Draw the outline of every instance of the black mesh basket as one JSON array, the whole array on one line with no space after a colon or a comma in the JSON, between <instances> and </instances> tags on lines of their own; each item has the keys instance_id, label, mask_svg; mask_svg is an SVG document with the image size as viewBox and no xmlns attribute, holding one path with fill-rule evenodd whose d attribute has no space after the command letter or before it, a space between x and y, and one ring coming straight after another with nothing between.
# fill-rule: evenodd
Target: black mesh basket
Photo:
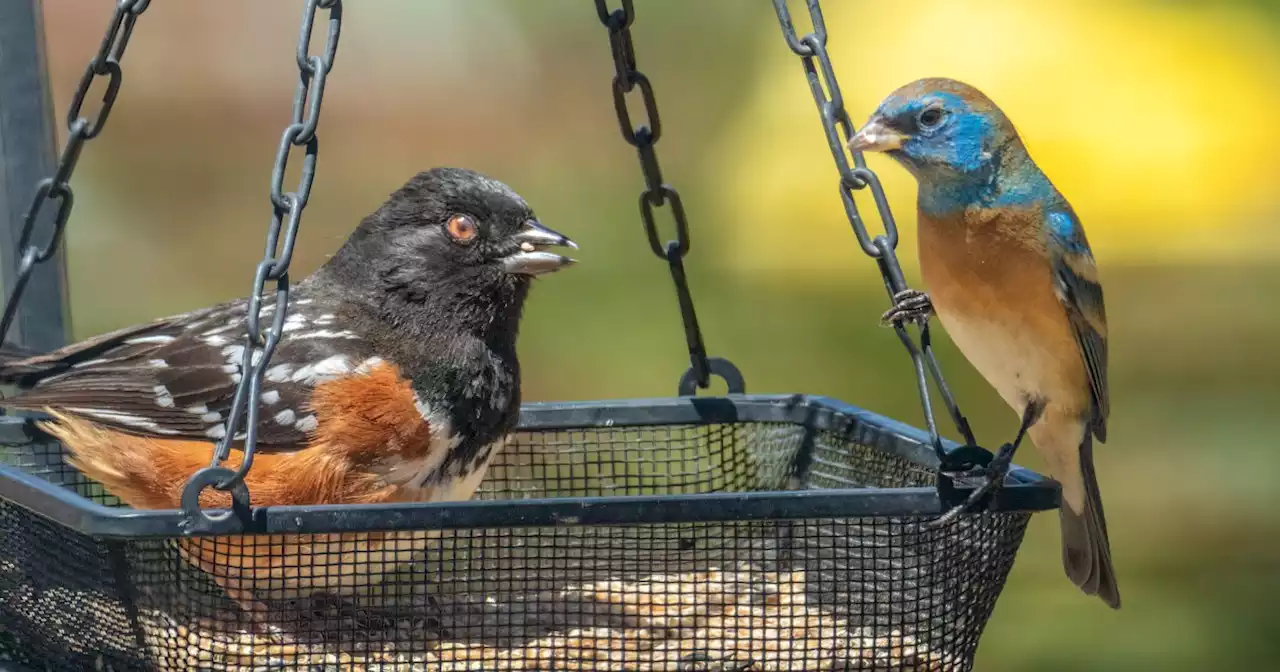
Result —
<instances>
[{"instance_id":1,"label":"black mesh basket","mask_svg":"<svg viewBox=\"0 0 1280 672\"><path fill-rule=\"evenodd\" d=\"M821 670L967 670L1033 512L1058 505L1056 484L1016 466L988 508L935 530L924 526L949 504L937 486L936 458L925 433L825 397L734 396L525 405L520 427L472 502L255 509L237 524L250 534L184 535L182 511L133 511L63 463L60 449L17 418L3 418L8 466L0 469L0 658L19 669L90 670ZM358 589L355 598L264 599L276 632L254 625L224 591L227 557L283 552L302 547L297 572L339 572ZM369 575L377 557L351 551L351 542L374 532L421 549L379 584ZM180 548L197 543L212 561L197 569Z\"/></svg>"}]
</instances>

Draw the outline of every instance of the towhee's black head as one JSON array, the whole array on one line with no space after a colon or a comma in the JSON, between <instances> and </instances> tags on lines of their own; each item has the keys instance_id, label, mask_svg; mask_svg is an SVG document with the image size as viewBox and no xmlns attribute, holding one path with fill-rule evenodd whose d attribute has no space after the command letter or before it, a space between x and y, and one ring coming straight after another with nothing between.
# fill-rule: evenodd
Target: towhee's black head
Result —
<instances>
[{"instance_id":1,"label":"towhee's black head","mask_svg":"<svg viewBox=\"0 0 1280 672\"><path fill-rule=\"evenodd\" d=\"M550 246L578 247L565 236L540 224L527 202L506 185L468 169L436 168L416 175L362 222L343 247L317 275L338 278L344 287L361 288L374 303L383 303L390 314L429 306L430 319L454 317L462 328L484 328L518 318L520 307L533 277L558 270L575 260L543 249Z\"/></svg>"}]
</instances>

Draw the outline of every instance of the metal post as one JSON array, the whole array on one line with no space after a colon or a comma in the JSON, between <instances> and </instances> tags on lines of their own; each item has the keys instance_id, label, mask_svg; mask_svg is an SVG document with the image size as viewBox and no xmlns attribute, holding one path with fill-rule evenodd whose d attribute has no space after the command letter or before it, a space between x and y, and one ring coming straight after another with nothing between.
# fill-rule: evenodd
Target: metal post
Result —
<instances>
[{"instance_id":1,"label":"metal post","mask_svg":"<svg viewBox=\"0 0 1280 672\"><path fill-rule=\"evenodd\" d=\"M13 288L18 258L17 245L23 218L39 181L54 173L57 156L54 110L47 70L41 0L0 0L0 279L5 295ZM66 311L66 275L64 254L60 249L55 257L35 268L17 315L12 341L29 349L44 351L59 347L66 342L69 321ZM53 227L56 208L44 208L39 215L33 240L46 240Z\"/></svg>"}]
</instances>

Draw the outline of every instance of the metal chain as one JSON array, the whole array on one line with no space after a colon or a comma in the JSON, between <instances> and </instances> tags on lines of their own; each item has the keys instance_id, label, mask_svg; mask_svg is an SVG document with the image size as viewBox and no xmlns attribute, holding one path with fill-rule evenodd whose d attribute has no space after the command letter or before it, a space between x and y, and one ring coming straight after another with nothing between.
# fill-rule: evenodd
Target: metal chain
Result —
<instances>
[{"instance_id":1,"label":"metal chain","mask_svg":"<svg viewBox=\"0 0 1280 672\"><path fill-rule=\"evenodd\" d=\"M337 49L342 17L342 0L306 0L298 40L296 58L300 76L295 91L291 122L284 130L276 155L269 192L273 210L267 233L265 254L256 269L248 304L245 348L241 365L242 375L236 389L224 436L217 447L210 467L193 474L184 491L182 504L188 515L189 527L201 527L205 521L219 522L207 514L196 520L199 492L211 485L221 490L231 490L238 507L248 507L248 492L242 480L252 465L258 429L259 404L245 401L259 399L262 379L273 352L280 340L287 312L290 283L288 271L303 210L307 204L314 179L318 150L317 129L327 76L333 65ZM318 9L329 10L327 37L323 53L316 55L309 54L310 39ZM284 192L284 177L290 153L293 147L304 147L303 164L299 183L293 191ZM272 322L264 335L261 325L262 295L268 281L275 283L275 308ZM227 459L232 443L242 437L238 431L243 416L245 420L242 463L234 472L220 465Z\"/></svg>"},{"instance_id":2,"label":"metal chain","mask_svg":"<svg viewBox=\"0 0 1280 672\"><path fill-rule=\"evenodd\" d=\"M690 236L686 214L679 194L675 188L664 182L655 147L661 136L661 123L652 84L637 68L633 41L630 29L635 17L633 0L621 0L621 8L609 11L606 0L595 0L599 20L607 28L615 70L612 82L613 101L623 139L636 148L646 187L639 199L641 217L650 247L655 255L667 261L677 292L691 365L680 380L679 393L683 396L693 395L695 386L704 389L709 386L711 374L719 375L727 382L730 393L745 393L745 383L739 370L726 359L707 356L682 260L690 249ZM656 224L655 210L669 204L676 226L676 239L662 245ZM638 87L648 123L637 126L632 121L626 97Z\"/></svg>"},{"instance_id":3,"label":"metal chain","mask_svg":"<svg viewBox=\"0 0 1280 672\"><path fill-rule=\"evenodd\" d=\"M863 251L876 260L890 298L908 288L895 252L898 242L898 230L880 181L874 172L868 169L861 152L852 152L853 162L850 166L845 150L854 133L854 128L844 107L843 99L827 49L827 32L819 0L806 0L814 31L799 37L788 10L788 0L773 0L786 43L801 59L808 83L819 110L825 135L840 177L839 192L850 224ZM972 464L967 460L974 454L972 450L948 452L943 448L934 415L925 371L927 367L958 430L964 436L967 450L977 446L966 419L956 405L933 352L927 323L920 325L920 346L916 345L903 324L895 323L895 331L912 359L925 418L938 457L945 470L958 471ZM852 192L869 187L885 232L872 236L868 231L855 202Z\"/></svg>"},{"instance_id":4,"label":"metal chain","mask_svg":"<svg viewBox=\"0 0 1280 672\"><path fill-rule=\"evenodd\" d=\"M137 19L148 7L150 0L119 0L98 51L90 61L73 96L67 115L68 138L53 175L39 182L30 206L24 216L21 234L16 249L20 251L14 284L6 301L0 323L0 340L5 339L17 314L21 299L35 267L53 258L59 246L74 204L74 197L70 180L85 144L102 132L121 88L123 72L121 62ZM43 246L31 243L39 216L45 206L58 201L52 234ZM99 77L107 77L107 88L96 116L89 118L81 114L89 90Z\"/></svg>"}]
</instances>

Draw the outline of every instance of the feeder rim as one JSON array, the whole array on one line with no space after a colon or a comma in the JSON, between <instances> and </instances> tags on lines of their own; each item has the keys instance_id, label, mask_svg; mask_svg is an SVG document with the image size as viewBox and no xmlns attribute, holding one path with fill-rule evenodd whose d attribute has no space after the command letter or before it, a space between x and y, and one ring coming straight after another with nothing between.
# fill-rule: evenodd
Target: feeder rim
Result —
<instances>
[{"instance_id":1,"label":"feeder rim","mask_svg":"<svg viewBox=\"0 0 1280 672\"><path fill-rule=\"evenodd\" d=\"M185 514L181 509L147 510L105 506L17 467L0 465L0 497L65 527L93 537L138 539L223 534L299 534L418 530L726 522L834 518L937 516L951 508L935 487L819 489L676 495L635 495L380 504L253 507L246 518L229 517L228 524L212 530L192 531L184 527ZM522 406L518 431L586 430L634 427L776 422L843 434L856 442L933 469L938 463L927 432L829 397L795 394L791 395L739 395L530 403ZM1034 512L1058 508L1060 496L1058 483L1015 464L989 508L997 512ZM31 417L1 416L0 441L32 440ZM970 485L954 489L963 498L974 488ZM959 446L944 440L947 451Z\"/></svg>"}]
</instances>

